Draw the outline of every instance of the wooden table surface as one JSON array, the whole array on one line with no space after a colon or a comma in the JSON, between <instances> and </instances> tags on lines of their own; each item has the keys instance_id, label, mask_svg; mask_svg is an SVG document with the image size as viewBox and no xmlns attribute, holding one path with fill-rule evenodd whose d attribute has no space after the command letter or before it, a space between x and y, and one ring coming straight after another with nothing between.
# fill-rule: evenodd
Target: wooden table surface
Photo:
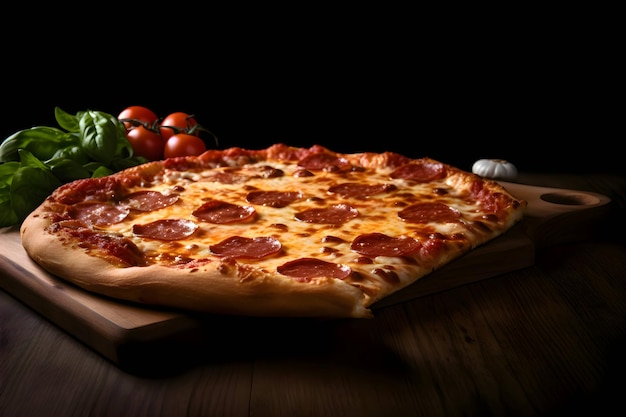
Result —
<instances>
[{"instance_id":1,"label":"wooden table surface","mask_svg":"<svg viewBox=\"0 0 626 417\"><path fill-rule=\"evenodd\" d=\"M305 320L238 319L215 321L211 338L197 343L171 347L170 351L136 352L148 365L129 370L118 367L5 291L0 290L0 416L93 416L430 416L553 416L581 413L601 416L622 414L626 370L626 177L611 175L559 175L521 174L517 181L535 185L598 192L611 197L610 211L584 240L540 248L531 267L378 310L374 319L321 321Z\"/></svg>"}]
</instances>

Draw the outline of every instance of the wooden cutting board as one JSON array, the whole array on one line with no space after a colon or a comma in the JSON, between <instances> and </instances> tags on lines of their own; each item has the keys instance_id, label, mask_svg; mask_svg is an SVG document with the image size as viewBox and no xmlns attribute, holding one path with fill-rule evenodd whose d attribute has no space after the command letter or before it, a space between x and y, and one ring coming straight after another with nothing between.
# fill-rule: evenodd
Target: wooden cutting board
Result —
<instances>
[{"instance_id":1,"label":"wooden cutting board","mask_svg":"<svg viewBox=\"0 0 626 417\"><path fill-rule=\"evenodd\" d=\"M113 362L123 367L132 367L140 357L145 361L155 359L172 346L191 345L209 339L216 325L224 328L233 324L255 326L259 319L204 315L163 308L154 308L116 300L90 293L46 272L29 258L22 247L18 228L0 229L0 287ZM534 263L535 251L539 247L584 239L595 222L604 214L611 199L603 195L589 192L532 186L501 182L515 196L529 202L525 219L504 235L480 247L372 306L373 311L413 299L530 266ZM261 319L267 321L280 319Z\"/></svg>"}]
</instances>

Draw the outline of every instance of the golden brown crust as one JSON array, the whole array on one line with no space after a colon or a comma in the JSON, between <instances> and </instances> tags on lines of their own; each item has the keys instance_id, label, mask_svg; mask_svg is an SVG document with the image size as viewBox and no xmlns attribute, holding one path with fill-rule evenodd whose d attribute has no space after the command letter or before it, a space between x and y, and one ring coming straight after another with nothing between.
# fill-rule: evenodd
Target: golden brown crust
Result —
<instances>
[{"instance_id":1,"label":"golden brown crust","mask_svg":"<svg viewBox=\"0 0 626 417\"><path fill-rule=\"evenodd\" d=\"M99 257L89 255L75 243L69 245L47 231L50 221L45 215L46 207L45 203L28 216L21 226L22 245L34 260L50 273L70 281L86 290L115 298L153 305L171 306L208 313L260 316L323 317L344 317L367 318L373 315L364 305L364 296L357 289L338 280L319 279L306 283L300 283L290 279L257 271L238 271L237 266L227 262L214 262L194 268L172 268L155 265L145 267L119 268Z\"/></svg>"}]
</instances>

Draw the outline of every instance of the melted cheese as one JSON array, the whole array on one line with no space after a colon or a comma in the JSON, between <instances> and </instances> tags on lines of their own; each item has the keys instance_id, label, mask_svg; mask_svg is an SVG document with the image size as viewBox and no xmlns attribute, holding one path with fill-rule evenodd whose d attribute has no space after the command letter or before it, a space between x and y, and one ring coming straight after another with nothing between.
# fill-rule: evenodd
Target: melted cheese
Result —
<instances>
[{"instance_id":1,"label":"melted cheese","mask_svg":"<svg viewBox=\"0 0 626 417\"><path fill-rule=\"evenodd\" d=\"M151 183L133 187L128 192L151 190L166 194L177 193L180 199L173 205L149 212L133 211L123 222L106 227L107 232L119 233L131 239L148 257L151 262L169 264L191 260L220 259L210 251L211 246L233 236L253 238L263 236L275 237L282 243L282 253L258 259L240 259L239 263L250 264L271 273L287 261L299 258L312 257L349 266L366 279L352 284L376 294L384 284L397 289L411 282L411 276L422 276L433 268L431 260L409 262L403 257L379 256L366 263L361 262L363 256L350 249L351 242L360 234L381 233L394 237L410 237L424 242L436 233L447 240L447 244L456 245L452 252L455 256L492 237L491 233L481 233L478 224L487 222L482 215L484 211L479 202L470 198L469 192L449 178L423 183L390 178L391 168L386 169L340 172L315 171L312 176L295 176L301 168L292 163L263 161L238 168L225 167L200 172L167 170L153 179ZM252 221L228 224L214 224L202 220L191 214L195 209L210 199L246 206L253 206L257 214ZM192 220L199 226L195 233L183 240L169 241L142 238L133 234L133 225L150 223L165 218ZM445 202L460 212L462 218L454 222L411 223L400 219L398 212L412 203L429 202ZM358 210L358 216L340 225L310 223L296 220L296 214L307 209L328 207L335 204L348 204ZM247 194L252 190L302 192L302 198L282 208L252 204L246 201ZM363 198L345 197L329 192L329 187L347 182L366 184L387 184L396 188ZM394 271L401 283L383 283L376 271ZM283 176L267 177L259 176L259 172L269 165L283 172ZM236 176L234 183L225 183L214 180L219 173ZM491 222L488 226L489 230L505 229L505 225Z\"/></svg>"}]
</instances>

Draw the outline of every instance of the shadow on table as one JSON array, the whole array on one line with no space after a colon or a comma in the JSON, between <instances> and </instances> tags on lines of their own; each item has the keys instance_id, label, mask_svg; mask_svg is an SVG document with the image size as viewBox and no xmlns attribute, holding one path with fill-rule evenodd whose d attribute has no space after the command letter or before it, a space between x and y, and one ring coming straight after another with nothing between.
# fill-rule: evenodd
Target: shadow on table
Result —
<instances>
[{"instance_id":1,"label":"shadow on table","mask_svg":"<svg viewBox=\"0 0 626 417\"><path fill-rule=\"evenodd\" d=\"M261 318L203 315L195 317L200 324L191 329L164 339L142 342L134 341L118 346L118 361L114 364L126 372L151 377L160 377L182 372L193 367L214 363L283 359L287 360L298 359L314 360L319 359L345 367L361 367L367 362L369 369L384 368L385 372L405 372L406 366L391 351L372 335L374 323L365 319L336 319L332 320L279 318Z\"/></svg>"}]
</instances>

